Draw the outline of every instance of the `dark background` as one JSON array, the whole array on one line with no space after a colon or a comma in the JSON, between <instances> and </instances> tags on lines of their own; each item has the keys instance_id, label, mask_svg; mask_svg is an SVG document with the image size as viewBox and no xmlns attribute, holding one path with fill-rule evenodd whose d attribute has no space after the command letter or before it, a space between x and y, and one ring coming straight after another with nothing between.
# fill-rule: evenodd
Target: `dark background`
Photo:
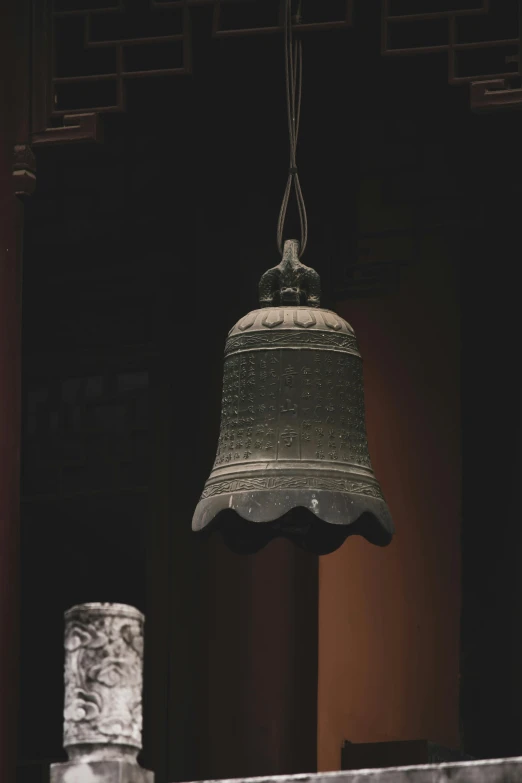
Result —
<instances>
[{"instance_id":1,"label":"dark background","mask_svg":"<svg viewBox=\"0 0 522 783\"><path fill-rule=\"evenodd\" d=\"M117 601L137 605L147 616L144 765L156 770L159 783L243 773L239 761L210 753L214 733L237 731L237 726L217 726L209 701L208 647L220 632L213 624L212 579L216 550L190 533L191 515L212 462L219 426L221 359L226 334L236 320L256 305L257 281L263 271L278 262L274 233L288 166L281 35L212 40L207 9L193 9L193 75L131 82L126 113L104 117L104 144L64 146L38 150L38 189L27 205L24 253L22 555L22 693L19 783L46 779L46 764L61 759L63 610L82 601ZM479 758L522 753L522 589L520 573L520 299L521 115L514 113L479 116L470 113L468 88L447 86L445 55L390 59L381 58L378 3L359 3L351 30L311 33L304 38L305 66L299 165L310 221L310 243L304 260L321 273L326 307L356 295L349 273L371 241L357 212L358 194L369 176L381 179L385 203L412 207L412 226L395 225L390 236L409 236L413 248L424 231L436 224L453 237L460 277L463 448L461 725L463 749ZM219 647L227 690L238 696L245 650L237 647L242 598L231 588L231 626ZM386 259L397 283L416 259L412 256ZM302 738L315 724L311 699L303 710ZM309 669L313 673L316 651L310 642ZM271 631L277 637L279 619L274 615Z\"/></svg>"}]
</instances>

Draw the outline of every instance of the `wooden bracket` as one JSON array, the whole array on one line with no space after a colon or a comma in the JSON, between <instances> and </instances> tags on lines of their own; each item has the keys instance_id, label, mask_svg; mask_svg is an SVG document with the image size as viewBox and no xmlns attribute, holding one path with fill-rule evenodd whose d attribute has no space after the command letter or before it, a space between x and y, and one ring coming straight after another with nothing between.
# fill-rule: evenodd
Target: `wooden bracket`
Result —
<instances>
[{"instance_id":1,"label":"wooden bracket","mask_svg":"<svg viewBox=\"0 0 522 783\"><path fill-rule=\"evenodd\" d=\"M34 191L36 184L36 162L30 145L16 145L14 149L13 177L15 194L21 197L31 195Z\"/></svg>"}]
</instances>

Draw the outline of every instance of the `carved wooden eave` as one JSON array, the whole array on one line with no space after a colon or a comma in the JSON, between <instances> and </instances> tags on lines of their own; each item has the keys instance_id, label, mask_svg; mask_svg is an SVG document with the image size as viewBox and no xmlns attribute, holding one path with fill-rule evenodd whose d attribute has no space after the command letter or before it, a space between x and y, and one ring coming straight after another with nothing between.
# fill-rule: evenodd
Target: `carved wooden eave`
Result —
<instances>
[{"instance_id":1,"label":"carved wooden eave","mask_svg":"<svg viewBox=\"0 0 522 783\"><path fill-rule=\"evenodd\" d=\"M100 0L88 10L80 3L66 3L61 0L33 0L33 43L32 142L35 146L101 139L100 115L125 111L127 85L131 80L164 76L186 76L192 73L192 43L191 14L194 7L205 6L212 15L212 38L220 38L279 33L283 30L283 0L274 5L253 0L150 0L149 11L141 15L139 25L124 0ZM518 108L522 103L520 18L508 19L505 5L491 0L477 0L476 8L455 0L456 8L447 11L447 2L431 3L429 12L405 12L397 0L381 0L381 53L386 57L447 53L448 84L469 87L471 108L475 111ZM347 28L352 25L355 0L344 0L339 18L329 17L319 4L305 0L302 7L303 19L296 22L296 30L302 33ZM490 52L504 65L493 72L473 74L469 58ZM495 38L490 34L499 19L507 19L508 35ZM158 67L153 54L148 61L145 52L159 51L159 46L168 51L168 57ZM74 44L75 58L63 54L69 40ZM236 23L238 10L247 15L247 25ZM475 41L473 26L487 25Z\"/></svg>"},{"instance_id":2,"label":"carved wooden eave","mask_svg":"<svg viewBox=\"0 0 522 783\"><path fill-rule=\"evenodd\" d=\"M126 107L126 88L129 81L157 77L190 75L192 71L192 45L191 12L195 6L207 6L212 14L212 38L228 38L260 34L282 33L284 2L280 0L273 13L254 14L252 25L247 27L226 24L231 11L245 4L245 0L150 0L148 13L142 13L139 20L127 9L125 0L100 0L98 6L83 10L81 3L66 3L61 0L33 0L33 112L32 143L36 146L59 144L75 141L101 141L101 129L99 117L107 113L124 111ZM352 24L353 0L343 0L343 13L337 18L318 14L311 3L308 20L296 23L296 29L301 33L346 28ZM78 38L75 54L83 52L73 63L63 56L64 41L73 39L76 34ZM153 55L147 59L142 53L168 49L168 60L158 67ZM68 105L66 94L73 90L75 102L84 105ZM91 100L82 101L80 94L88 88ZM110 70L100 65L102 59L112 62ZM258 2L256 10L263 9L263 4Z\"/></svg>"},{"instance_id":3,"label":"carved wooden eave","mask_svg":"<svg viewBox=\"0 0 522 783\"><path fill-rule=\"evenodd\" d=\"M470 86L470 108L476 112L481 112L522 107L522 3L512 0L511 7L496 0L477 0L475 9L460 0L455 0L454 10L447 10L447 4L440 2L441 10L419 11L404 13L396 10L397 4L395 0L382 0L381 23L381 52L384 57L447 53L448 84L455 86ZM486 52L498 54L501 67L496 71L476 74L471 73L470 59ZM510 35L494 38L494 31L499 28L499 20L508 24ZM421 25L424 34L430 36L433 42L428 45L415 41ZM477 37L473 28L481 25L484 35ZM399 32L400 43L391 43Z\"/></svg>"}]
</instances>

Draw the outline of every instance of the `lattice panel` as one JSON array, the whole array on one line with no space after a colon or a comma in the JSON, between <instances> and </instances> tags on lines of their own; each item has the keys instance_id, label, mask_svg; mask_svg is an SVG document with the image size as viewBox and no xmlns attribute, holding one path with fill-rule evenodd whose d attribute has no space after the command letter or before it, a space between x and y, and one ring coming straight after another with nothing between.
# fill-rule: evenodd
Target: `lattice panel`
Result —
<instances>
[{"instance_id":1,"label":"lattice panel","mask_svg":"<svg viewBox=\"0 0 522 783\"><path fill-rule=\"evenodd\" d=\"M131 80L162 76L186 75L191 73L191 7L200 5L208 6L212 13L212 35L216 38L282 32L284 0L34 0L35 34L33 57L35 86L33 93L33 143L38 145L99 138L98 114L124 111L126 86ZM343 28L351 25L353 0L302 0L300 20L295 28L302 32Z\"/></svg>"},{"instance_id":2,"label":"lattice panel","mask_svg":"<svg viewBox=\"0 0 522 783\"><path fill-rule=\"evenodd\" d=\"M125 80L147 77L186 74L190 72L190 31L187 4L181 0L168 2L132 2L121 0L112 7L97 0L91 0L89 11L84 8L71 9L72 5L85 6L85 0L55 0L52 15L54 51L54 71L52 79L54 97L53 116L70 114L74 112L122 111L125 106Z\"/></svg>"},{"instance_id":3,"label":"lattice panel","mask_svg":"<svg viewBox=\"0 0 522 783\"><path fill-rule=\"evenodd\" d=\"M284 0L216 0L214 7L213 24L213 36L218 37L226 37L242 35L280 32L283 28ZM353 0L303 0L301 8L302 18L296 25L296 29L302 32L345 28L352 24Z\"/></svg>"},{"instance_id":4,"label":"lattice panel","mask_svg":"<svg viewBox=\"0 0 522 783\"><path fill-rule=\"evenodd\" d=\"M520 82L522 70L522 37L521 30L522 1L514 0L426 0L421 4L413 0L382 0L382 54L386 56L447 53L448 81L453 85L471 84L471 108L484 109L498 105L515 105L522 101Z\"/></svg>"},{"instance_id":5,"label":"lattice panel","mask_svg":"<svg viewBox=\"0 0 522 783\"><path fill-rule=\"evenodd\" d=\"M24 437L25 441L22 484L24 500L46 497L54 498L139 488L148 472L148 405L149 379L147 371L72 378L48 383L29 383L25 405Z\"/></svg>"}]
</instances>

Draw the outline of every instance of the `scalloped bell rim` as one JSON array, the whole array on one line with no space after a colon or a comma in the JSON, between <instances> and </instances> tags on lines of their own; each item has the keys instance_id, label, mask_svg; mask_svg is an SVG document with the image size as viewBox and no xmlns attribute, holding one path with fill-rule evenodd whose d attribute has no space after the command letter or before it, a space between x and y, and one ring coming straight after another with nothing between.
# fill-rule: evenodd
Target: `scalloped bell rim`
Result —
<instances>
[{"instance_id":1,"label":"scalloped bell rim","mask_svg":"<svg viewBox=\"0 0 522 783\"><path fill-rule=\"evenodd\" d=\"M360 535L373 544L384 547L391 542L394 531L392 519L385 500L354 493L309 489L311 490L258 490L227 493L206 498L198 503L192 521L192 529L196 532L211 532L222 529L229 546L238 551L257 551L276 536L284 536L292 539L303 548L326 554L335 550L351 535Z\"/></svg>"}]
</instances>

